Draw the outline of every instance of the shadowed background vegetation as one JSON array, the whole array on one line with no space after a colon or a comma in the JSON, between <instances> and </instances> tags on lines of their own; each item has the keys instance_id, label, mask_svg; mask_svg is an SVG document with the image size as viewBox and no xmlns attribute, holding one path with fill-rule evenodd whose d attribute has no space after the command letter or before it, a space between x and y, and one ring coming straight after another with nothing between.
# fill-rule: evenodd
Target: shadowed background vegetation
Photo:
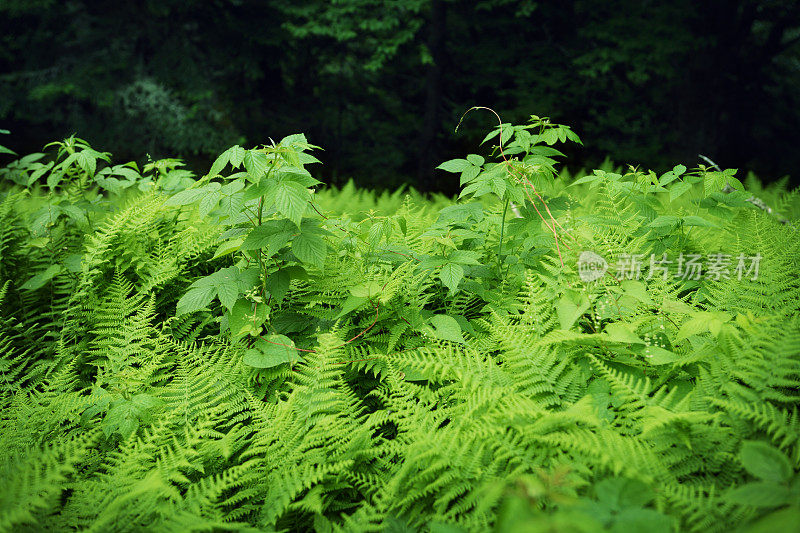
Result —
<instances>
[{"instance_id":1,"label":"shadowed background vegetation","mask_svg":"<svg viewBox=\"0 0 800 533\"><path fill-rule=\"evenodd\" d=\"M725 167L753 170L768 182L789 173L797 184L800 96L800 3L792 0L689 1L573 0L551 3L516 0L313 1L309 0L163 0L101 1L3 0L0 4L0 127L13 132L6 144L20 153L36 152L49 140L75 133L121 160L179 156L203 172L214 156L235 142L250 146L302 130L311 142L324 148L319 178L337 185L354 176L362 187L395 187L405 182L423 190L453 193L459 185L435 167L439 162L475 149L494 117L471 113L457 133L452 130L467 107L484 104L497 110L505 122L523 123L530 114L546 115L575 129L586 144L568 153L569 165L595 165L605 157L662 171L679 162L695 166L700 152Z\"/></svg>"}]
</instances>

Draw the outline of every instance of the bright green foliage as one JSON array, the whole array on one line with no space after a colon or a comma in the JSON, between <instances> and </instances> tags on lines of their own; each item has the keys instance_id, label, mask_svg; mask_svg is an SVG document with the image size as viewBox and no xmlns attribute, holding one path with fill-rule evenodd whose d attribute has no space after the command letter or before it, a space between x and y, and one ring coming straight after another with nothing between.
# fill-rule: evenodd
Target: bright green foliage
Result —
<instances>
[{"instance_id":1,"label":"bright green foliage","mask_svg":"<svg viewBox=\"0 0 800 533\"><path fill-rule=\"evenodd\" d=\"M800 515L800 236L800 195L781 184L765 189L751 176L739 183L734 172L676 166L665 175L607 167L572 181L556 174L554 143L577 139L570 130L535 116L528 126L501 125L488 136L504 149L445 162L442 168L458 175L469 201L342 189L314 190L312 145L300 134L254 148L235 146L221 154L205 177L192 176L173 158L143 166L118 165L76 137L54 145L54 152L20 157L0 170L0 470L0 531L181 531L670 531L791 530ZM758 274L688 277L618 271L625 254L761 256ZM587 250L608 263L607 273L587 282L578 259ZM751 192L775 209L771 214L748 201Z\"/></svg>"}]
</instances>

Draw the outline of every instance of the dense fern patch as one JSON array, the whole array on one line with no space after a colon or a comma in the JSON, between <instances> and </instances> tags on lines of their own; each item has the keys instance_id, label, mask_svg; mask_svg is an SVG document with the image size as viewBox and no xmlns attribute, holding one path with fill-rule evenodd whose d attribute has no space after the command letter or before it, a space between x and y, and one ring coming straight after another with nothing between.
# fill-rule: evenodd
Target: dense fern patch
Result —
<instances>
[{"instance_id":1,"label":"dense fern patch","mask_svg":"<svg viewBox=\"0 0 800 533\"><path fill-rule=\"evenodd\" d=\"M579 141L571 129L534 116L526 126L502 124L486 137L498 143L493 152L442 163L463 185L460 200L426 199L412 191L378 195L352 187L315 190L313 146L301 134L248 150L236 145L220 156L206 176L195 177L175 159L119 166L78 138L54 144L52 151L16 158L0 170L0 451L0 530L7 531L645 531L787 530L800 521L800 236L800 192L734 178L736 171L678 165L662 176L639 170L599 170L576 179L556 175L557 142Z\"/></svg>"}]
</instances>

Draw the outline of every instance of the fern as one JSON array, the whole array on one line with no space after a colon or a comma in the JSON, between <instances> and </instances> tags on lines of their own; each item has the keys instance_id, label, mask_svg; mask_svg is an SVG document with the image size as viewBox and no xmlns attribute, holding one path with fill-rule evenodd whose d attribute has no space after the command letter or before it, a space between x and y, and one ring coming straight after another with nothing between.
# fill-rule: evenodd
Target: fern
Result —
<instances>
[{"instance_id":1,"label":"fern","mask_svg":"<svg viewBox=\"0 0 800 533\"><path fill-rule=\"evenodd\" d=\"M8 483L0 495L0 530L169 531L442 531L523 530L533 522L541 529L612 530L628 511L653 530L726 531L796 507L790 500L761 507L737 500L738 491L763 475L794 484L800 468L800 360L798 195L781 184L763 188L752 176L746 180L751 192L775 208L772 214L749 201L731 172L677 168L661 177L608 167L569 183L555 176L552 142L577 139L570 129L534 116L527 126L498 125L506 150L495 163L475 154L440 166L461 175L469 203L403 191L378 195L353 186L308 192L318 184L306 168L312 147L301 134L249 150L235 145L221 155L205 177L166 180L176 160L152 163L153 179L132 170L128 189L101 189L108 173L97 169L109 158L74 137L58 144L57 165L33 168L16 161L13 171L50 180L51 187L9 185L0 200L0 467ZM758 276L702 277L613 275L625 255L692 254L762 255ZM599 254L607 271L591 282L581 278L583 251ZM96 165L67 163L69 148ZM753 468L751 451L759 449L759 468Z\"/></svg>"}]
</instances>

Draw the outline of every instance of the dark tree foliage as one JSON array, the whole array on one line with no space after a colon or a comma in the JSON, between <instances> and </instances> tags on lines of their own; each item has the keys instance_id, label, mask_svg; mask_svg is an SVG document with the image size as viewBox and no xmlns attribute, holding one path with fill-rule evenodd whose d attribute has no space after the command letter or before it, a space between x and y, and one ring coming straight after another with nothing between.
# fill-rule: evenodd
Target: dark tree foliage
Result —
<instances>
[{"instance_id":1,"label":"dark tree foliage","mask_svg":"<svg viewBox=\"0 0 800 533\"><path fill-rule=\"evenodd\" d=\"M523 0L409 0L403 1L349 0L332 3L315 0L163 0L101 1L6 0L0 3L0 125L15 134L10 144L22 152L39 149L50 138L75 132L121 157L179 155L204 168L210 156L237 142L253 145L296 131L305 131L312 142L325 147L323 177L334 183L354 177L365 186L395 186L405 181L427 190L453 191L457 187L435 169L436 163L476 146L491 119L471 114L456 135L452 130L466 109L477 104L496 108L506 122L522 122L531 114L544 114L573 125L590 143L570 158L590 164L603 158L660 169L679 160L695 165L701 152L725 166L753 169L767 180L795 172L800 163L797 128L800 118L800 3L792 0L689 1L573 0L547 4Z\"/></svg>"}]
</instances>

